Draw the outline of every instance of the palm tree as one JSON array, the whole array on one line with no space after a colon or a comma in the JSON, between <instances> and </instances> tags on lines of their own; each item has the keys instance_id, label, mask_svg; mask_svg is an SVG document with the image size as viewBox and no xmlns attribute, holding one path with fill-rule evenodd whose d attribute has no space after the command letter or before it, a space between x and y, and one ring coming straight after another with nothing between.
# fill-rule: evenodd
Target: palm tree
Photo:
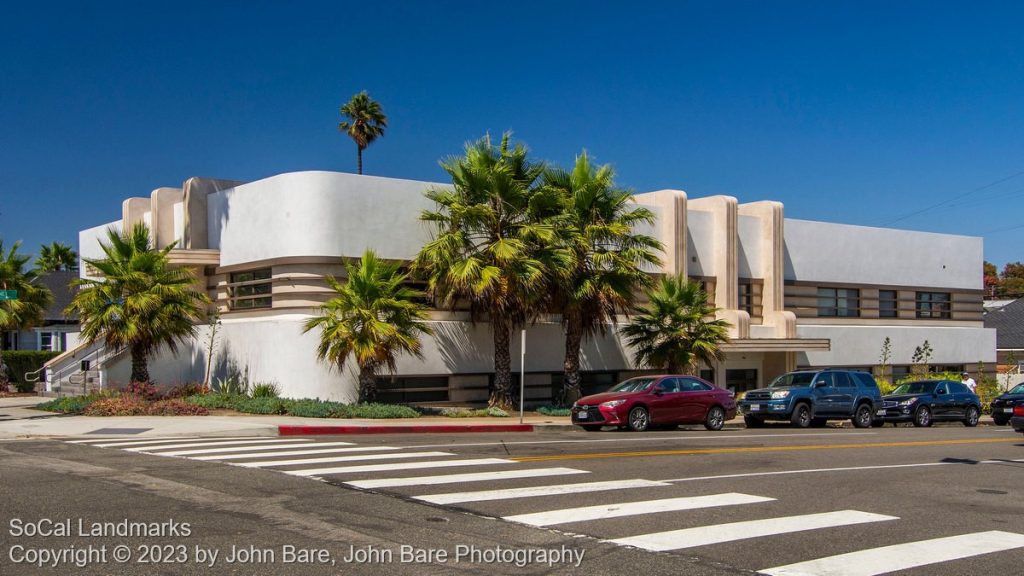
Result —
<instances>
[{"instance_id":1,"label":"palm tree","mask_svg":"<svg viewBox=\"0 0 1024 576\"><path fill-rule=\"evenodd\" d=\"M561 311L563 325L566 332L562 402L570 403L578 399L580 390L580 351L582 341L599 333L604 334L609 321L614 321L616 313L628 311L634 300L634 291L638 286L648 288L652 283L651 276L642 269L643 265L661 265L656 252L663 249L661 243L653 237L635 232L635 225L654 222L655 216L649 209L636 206L630 192L615 185L614 172L610 165L595 166L585 151L577 158L573 170L550 169L545 172L545 185L560 193L563 206L558 225L559 234L573 255L572 263L562 280L555 288L555 308Z\"/></svg>"},{"instance_id":2,"label":"palm tree","mask_svg":"<svg viewBox=\"0 0 1024 576\"><path fill-rule=\"evenodd\" d=\"M635 349L634 360L639 365L646 365L654 369L663 369L668 373L694 372L699 361L710 365L716 360L725 359L721 344L728 342L729 323L722 319L708 320L719 310L707 304L707 296L699 284L688 282L684 276L664 276L656 288L645 292L650 301L649 305L637 308L638 314L631 323L622 329L629 345Z\"/></svg>"},{"instance_id":3,"label":"palm tree","mask_svg":"<svg viewBox=\"0 0 1024 576\"><path fill-rule=\"evenodd\" d=\"M420 357L420 335L431 333L427 323L427 307L415 300L423 295L405 285L408 275L400 272L398 265L382 261L372 250L366 250L359 263L346 265L347 281L343 283L332 277L327 277L327 282L335 292L334 296L321 307L319 315L309 319L304 326L304 333L320 328L320 340L317 352L319 359L330 363L340 370L350 358L354 359L359 369L359 402L372 402L376 393L376 376L379 369L386 366L394 373L398 354L406 353Z\"/></svg>"},{"instance_id":4,"label":"palm tree","mask_svg":"<svg viewBox=\"0 0 1024 576\"><path fill-rule=\"evenodd\" d=\"M38 276L37 271L28 269L27 264L32 257L19 253L21 242L15 242L8 250L4 250L3 241L0 239L0 289L17 292L14 300L0 300L0 331L25 329L42 323L46 308L53 302L53 296L47 287L37 284ZM0 338L0 350L4 343Z\"/></svg>"},{"instance_id":5,"label":"palm tree","mask_svg":"<svg viewBox=\"0 0 1024 576\"><path fill-rule=\"evenodd\" d=\"M84 259L102 275L101 279L81 279L73 282L80 288L68 309L77 311L80 317L82 338L90 344L102 339L106 347L114 349L129 348L132 363L131 382L149 382L148 358L161 345L167 345L173 353L177 353L178 344L196 335L195 323L202 320L209 299L205 293L194 289L194 276L185 268L169 268L168 253L174 248L175 242L162 249L152 247L148 226L139 222L132 229L121 234L111 228L107 232L107 242L99 243L106 257L102 259Z\"/></svg>"},{"instance_id":6,"label":"palm tree","mask_svg":"<svg viewBox=\"0 0 1024 576\"><path fill-rule=\"evenodd\" d=\"M63 270L68 271L77 270L78 266L78 254L71 246L60 242L51 242L51 244L41 246L39 256L36 261L35 266L38 270L45 272Z\"/></svg>"},{"instance_id":7,"label":"palm tree","mask_svg":"<svg viewBox=\"0 0 1024 576\"><path fill-rule=\"evenodd\" d=\"M352 97L350 101L343 105L340 110L341 114L349 119L339 123L339 131L347 133L357 145L358 174L362 174L362 152L375 140L384 134L384 130L387 126L387 119L379 103L371 99L365 90Z\"/></svg>"},{"instance_id":8,"label":"palm tree","mask_svg":"<svg viewBox=\"0 0 1024 576\"><path fill-rule=\"evenodd\" d=\"M452 306L459 301L468 302L475 321L486 315L493 335L494 351L494 384L489 402L491 406L510 408L512 400L510 343L513 329L521 326L543 305L553 273L564 271L568 263L567 251L553 245L554 234L551 219L559 210L558 194L537 184L545 167L529 161L527 149L521 144L510 147L510 135L506 133L497 147L487 137L467 145L464 156L450 158L441 164L452 180L452 188L430 189L426 195L437 204L436 210L424 210L420 219L435 225L433 238L422 248L413 267L425 277L435 301L444 306Z\"/></svg>"}]
</instances>

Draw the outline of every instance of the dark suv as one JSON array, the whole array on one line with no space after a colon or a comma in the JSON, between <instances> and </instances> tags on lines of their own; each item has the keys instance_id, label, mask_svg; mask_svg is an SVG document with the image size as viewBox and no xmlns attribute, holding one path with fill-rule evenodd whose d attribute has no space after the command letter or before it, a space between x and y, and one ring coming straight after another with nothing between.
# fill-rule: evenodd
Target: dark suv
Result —
<instances>
[{"instance_id":1,"label":"dark suv","mask_svg":"<svg viewBox=\"0 0 1024 576\"><path fill-rule=\"evenodd\" d=\"M873 377L869 373L847 370L826 369L790 372L777 377L769 387L748 392L739 404L747 427L759 427L767 420L787 420L795 427L824 426L828 420L851 419L855 427L864 428L872 426L875 411L882 406L881 394Z\"/></svg>"}]
</instances>

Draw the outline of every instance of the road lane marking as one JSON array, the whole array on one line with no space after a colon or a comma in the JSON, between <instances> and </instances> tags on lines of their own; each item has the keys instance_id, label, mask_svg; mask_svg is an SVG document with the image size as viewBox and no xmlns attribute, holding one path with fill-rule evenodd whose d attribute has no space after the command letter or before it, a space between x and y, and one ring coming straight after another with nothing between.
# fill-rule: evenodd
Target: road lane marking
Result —
<instances>
[{"instance_id":1,"label":"road lane marking","mask_svg":"<svg viewBox=\"0 0 1024 576\"><path fill-rule=\"evenodd\" d=\"M170 452L162 452L161 455L178 456L235 452L242 452L248 450L282 450L303 447L309 448L337 446L352 446L355 444L348 442L322 442L306 441L306 443L299 443L260 447L256 448L247 446L235 447L221 447L194 449Z\"/></svg>"},{"instance_id":2,"label":"road lane marking","mask_svg":"<svg viewBox=\"0 0 1024 576\"><path fill-rule=\"evenodd\" d=\"M736 493L719 494L691 497L685 497L580 507L502 517L505 520L540 527L570 523L664 512L690 510L723 506L746 504L774 501L774 498Z\"/></svg>"},{"instance_id":3,"label":"road lane marking","mask_svg":"<svg viewBox=\"0 0 1024 576\"><path fill-rule=\"evenodd\" d=\"M209 461L252 458L274 456L306 455L332 453L372 452L377 451L392 451L401 449L397 447L384 446L370 447L362 446L358 447L323 449L301 450L278 452L254 452L221 454L217 454L202 456L194 456L189 459L204 461ZM250 450L266 448L268 449L291 448L291 446L276 446L272 447L246 447L245 450ZM323 445L325 443L318 443L317 446Z\"/></svg>"},{"instance_id":4,"label":"road lane marking","mask_svg":"<svg viewBox=\"0 0 1024 576\"><path fill-rule=\"evenodd\" d=\"M907 464L842 467L776 471L703 476L660 480L664 482L682 482L715 480L754 477L816 473L846 471L858 471L890 469L959 465L972 465L1018 463L1023 463L1024 459L1014 459L1010 460L985 460L973 462L967 461L959 461L937 462Z\"/></svg>"},{"instance_id":5,"label":"road lane marking","mask_svg":"<svg viewBox=\"0 0 1024 576\"><path fill-rule=\"evenodd\" d=\"M887 546L827 557L815 560L766 569L758 572L772 576L874 576L944 562L1024 547L1024 535L1000 531L989 531Z\"/></svg>"},{"instance_id":6,"label":"road lane marking","mask_svg":"<svg viewBox=\"0 0 1024 576\"><path fill-rule=\"evenodd\" d=\"M539 486L520 488L491 490L414 496L413 499L439 504L449 504L498 500L557 495L584 493L623 489L653 487L670 486L670 484L642 479L607 481L574 484Z\"/></svg>"},{"instance_id":7,"label":"road lane marking","mask_svg":"<svg viewBox=\"0 0 1024 576\"><path fill-rule=\"evenodd\" d=\"M450 452L432 452L392 452L381 454L369 454L301 459L231 463L241 467L260 468L265 467L331 463L337 462L359 461L437 457L445 457L456 456Z\"/></svg>"},{"instance_id":8,"label":"road lane marking","mask_svg":"<svg viewBox=\"0 0 1024 576\"><path fill-rule=\"evenodd\" d=\"M876 514L853 510L844 510L832 512L765 519L760 520L736 522L640 535L611 540L608 542L654 551L670 551L761 537L826 528L885 521L898 520L897 517Z\"/></svg>"},{"instance_id":9,"label":"road lane marking","mask_svg":"<svg viewBox=\"0 0 1024 576\"><path fill-rule=\"evenodd\" d=\"M160 446L148 446L123 448L123 450L133 452L141 452L153 450L172 450L172 449L227 445L289 443L302 445L308 441L297 437L296 439L263 439L255 440L251 439L247 440L213 441L175 444ZM159 454L159 452L151 452L154 454Z\"/></svg>"},{"instance_id":10,"label":"road lane marking","mask_svg":"<svg viewBox=\"0 0 1024 576\"><path fill-rule=\"evenodd\" d=\"M828 450L931 446L1020 442L1016 439L966 439L961 440L882 442L843 444L819 444L788 446L743 447L671 450L604 453L591 453L556 455L511 457L511 459L521 462L531 462L590 459L687 455L753 453Z\"/></svg>"},{"instance_id":11,"label":"road lane marking","mask_svg":"<svg viewBox=\"0 0 1024 576\"><path fill-rule=\"evenodd\" d=\"M418 462L407 462L391 464L366 465L296 470L279 470L284 473L297 476L310 477L317 477L327 475L389 471L400 471L416 469L472 466L506 464L515 464L513 460L493 458L484 458L480 459L458 460L438 460Z\"/></svg>"},{"instance_id":12,"label":"road lane marking","mask_svg":"<svg viewBox=\"0 0 1024 576\"><path fill-rule=\"evenodd\" d=\"M526 441L490 442L464 443L428 444L410 446L414 448L444 448L497 446L532 445L563 444L577 444L613 443L630 442L640 443L649 442L661 442L677 440L727 440L732 439L783 438L794 438L843 435L844 436L873 436L879 433L873 432L803 433L795 431L787 434L734 434L730 435L714 434L696 435L690 436L626 437L599 439L577 440L548 440Z\"/></svg>"},{"instance_id":13,"label":"road lane marking","mask_svg":"<svg viewBox=\"0 0 1024 576\"><path fill-rule=\"evenodd\" d=\"M388 478L346 482L345 484L364 489L385 488L422 485L436 485L468 482L491 481L513 479L543 477L562 475L585 474L591 473L589 471L570 468L541 468L539 469L522 469L475 473L454 474L403 478Z\"/></svg>"}]
</instances>

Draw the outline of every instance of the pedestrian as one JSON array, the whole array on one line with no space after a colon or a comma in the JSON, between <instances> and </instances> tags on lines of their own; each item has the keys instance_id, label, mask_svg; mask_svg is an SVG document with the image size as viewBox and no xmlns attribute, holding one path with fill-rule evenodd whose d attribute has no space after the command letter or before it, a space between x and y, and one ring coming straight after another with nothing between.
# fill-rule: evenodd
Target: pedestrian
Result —
<instances>
[{"instance_id":1,"label":"pedestrian","mask_svg":"<svg viewBox=\"0 0 1024 576\"><path fill-rule=\"evenodd\" d=\"M976 393L976 383L974 379L970 377L969 372L962 372L962 382L972 393Z\"/></svg>"}]
</instances>

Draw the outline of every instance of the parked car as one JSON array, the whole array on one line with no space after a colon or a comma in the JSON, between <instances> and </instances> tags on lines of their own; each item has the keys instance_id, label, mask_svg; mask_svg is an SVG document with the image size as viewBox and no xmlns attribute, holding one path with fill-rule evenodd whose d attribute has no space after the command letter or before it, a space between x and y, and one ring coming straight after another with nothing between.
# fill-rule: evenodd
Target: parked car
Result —
<instances>
[{"instance_id":1,"label":"parked car","mask_svg":"<svg viewBox=\"0 0 1024 576\"><path fill-rule=\"evenodd\" d=\"M995 398L991 404L992 417L995 424L1001 426L1006 425L1010 420L1013 414L1013 409L1016 404L1024 400L1024 382L1017 385L1013 388Z\"/></svg>"},{"instance_id":2,"label":"parked car","mask_svg":"<svg viewBox=\"0 0 1024 576\"><path fill-rule=\"evenodd\" d=\"M811 426L824 426L828 420L850 419L857 428L866 428L872 426L874 413L882 404L881 394L873 377L867 373L848 370L827 369L790 372L777 377L768 387L748 392L739 404L747 427L761 427L766 420L788 421L794 426L804 428Z\"/></svg>"},{"instance_id":3,"label":"parked car","mask_svg":"<svg viewBox=\"0 0 1024 576\"><path fill-rule=\"evenodd\" d=\"M606 426L626 427L635 431L644 431L654 426L702 423L708 430L721 430L726 421L736 416L736 403L731 393L694 376L682 375L658 375L632 378L622 382L603 393L583 397L574 404L571 410L572 422L589 431L597 431Z\"/></svg>"},{"instance_id":4,"label":"parked car","mask_svg":"<svg viewBox=\"0 0 1024 576\"><path fill-rule=\"evenodd\" d=\"M918 427L927 427L938 421L960 421L966 426L972 427L977 425L981 414L980 398L962 383L948 380L922 380L905 383L895 389L892 394L884 396L882 408L876 413L876 421L897 423L902 422L911 422Z\"/></svg>"},{"instance_id":5,"label":"parked car","mask_svg":"<svg viewBox=\"0 0 1024 576\"><path fill-rule=\"evenodd\" d=\"M1015 405L1010 423L1014 430L1021 433L1024 433L1024 403Z\"/></svg>"}]
</instances>

